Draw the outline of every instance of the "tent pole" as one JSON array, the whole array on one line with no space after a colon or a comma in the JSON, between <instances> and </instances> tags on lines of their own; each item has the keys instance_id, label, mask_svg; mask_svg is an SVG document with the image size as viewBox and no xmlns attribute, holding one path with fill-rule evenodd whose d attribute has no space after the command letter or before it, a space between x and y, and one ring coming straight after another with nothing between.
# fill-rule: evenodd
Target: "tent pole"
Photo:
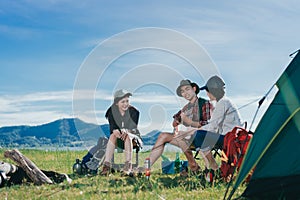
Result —
<instances>
[{"instance_id":1,"label":"tent pole","mask_svg":"<svg viewBox=\"0 0 300 200\"><path fill-rule=\"evenodd\" d=\"M232 197L236 189L234 188L233 187L232 191L231 191L229 196L227 200L230 200Z\"/></svg>"},{"instance_id":2,"label":"tent pole","mask_svg":"<svg viewBox=\"0 0 300 200\"><path fill-rule=\"evenodd\" d=\"M272 86L266 94L259 100L257 109L254 116L250 126L249 131L251 131L251 129L257 116L259 110L264 101L269 94L272 90L275 85L274 83Z\"/></svg>"}]
</instances>

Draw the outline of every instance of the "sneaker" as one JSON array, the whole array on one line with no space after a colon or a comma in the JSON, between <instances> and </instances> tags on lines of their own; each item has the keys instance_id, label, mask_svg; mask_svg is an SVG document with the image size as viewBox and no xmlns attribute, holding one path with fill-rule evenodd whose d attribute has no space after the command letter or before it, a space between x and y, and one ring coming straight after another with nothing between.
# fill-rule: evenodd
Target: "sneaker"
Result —
<instances>
[{"instance_id":1,"label":"sneaker","mask_svg":"<svg viewBox=\"0 0 300 200\"><path fill-rule=\"evenodd\" d=\"M207 183L212 183L214 180L214 170L205 168L202 173L203 175L203 177Z\"/></svg>"},{"instance_id":2,"label":"sneaker","mask_svg":"<svg viewBox=\"0 0 300 200\"><path fill-rule=\"evenodd\" d=\"M132 177L133 175L132 168L132 164L129 162L125 162L123 170L121 172L123 176L128 176Z\"/></svg>"},{"instance_id":3,"label":"sneaker","mask_svg":"<svg viewBox=\"0 0 300 200\"><path fill-rule=\"evenodd\" d=\"M125 176L134 177L134 173L131 171L122 171L121 174L121 176Z\"/></svg>"},{"instance_id":4,"label":"sneaker","mask_svg":"<svg viewBox=\"0 0 300 200\"><path fill-rule=\"evenodd\" d=\"M112 168L110 167L110 163L106 162L103 164L103 168L101 172L100 173L101 176L105 176L109 175L112 171Z\"/></svg>"},{"instance_id":5,"label":"sneaker","mask_svg":"<svg viewBox=\"0 0 300 200\"><path fill-rule=\"evenodd\" d=\"M199 165L198 164L196 168L192 170L191 168L190 173L190 174L188 172L188 168L183 169L180 173L180 176L183 177L188 177L190 175L192 176L196 176L199 177L202 173L201 169Z\"/></svg>"},{"instance_id":6,"label":"sneaker","mask_svg":"<svg viewBox=\"0 0 300 200\"><path fill-rule=\"evenodd\" d=\"M184 169L180 171L180 177L185 178L189 176L187 175L189 175L187 170L185 169Z\"/></svg>"},{"instance_id":7,"label":"sneaker","mask_svg":"<svg viewBox=\"0 0 300 200\"><path fill-rule=\"evenodd\" d=\"M194 176L200 176L202 173L200 166L198 165L196 169L192 170L191 169L191 174Z\"/></svg>"}]
</instances>

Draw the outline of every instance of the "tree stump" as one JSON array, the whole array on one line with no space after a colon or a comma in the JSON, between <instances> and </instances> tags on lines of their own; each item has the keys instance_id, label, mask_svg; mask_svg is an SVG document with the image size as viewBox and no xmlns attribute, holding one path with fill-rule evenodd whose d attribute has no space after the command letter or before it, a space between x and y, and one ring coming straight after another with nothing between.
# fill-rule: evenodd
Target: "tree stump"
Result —
<instances>
[{"instance_id":1,"label":"tree stump","mask_svg":"<svg viewBox=\"0 0 300 200\"><path fill-rule=\"evenodd\" d=\"M46 183L49 184L53 184L53 182L36 166L31 160L26 157L20 152L16 149L12 149L14 150L8 150L4 152L4 156L11 159L17 163L26 173L33 182L34 184L39 185Z\"/></svg>"}]
</instances>

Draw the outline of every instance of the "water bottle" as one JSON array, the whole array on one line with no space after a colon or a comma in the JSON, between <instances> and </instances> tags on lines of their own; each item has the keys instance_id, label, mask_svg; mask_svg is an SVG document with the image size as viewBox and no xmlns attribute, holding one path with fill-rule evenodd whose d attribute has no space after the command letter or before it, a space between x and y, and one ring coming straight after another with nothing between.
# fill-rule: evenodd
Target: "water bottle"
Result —
<instances>
[{"instance_id":1,"label":"water bottle","mask_svg":"<svg viewBox=\"0 0 300 200\"><path fill-rule=\"evenodd\" d=\"M77 157L75 164L73 166L73 172L80 175L82 174L82 166L79 159Z\"/></svg>"},{"instance_id":2,"label":"water bottle","mask_svg":"<svg viewBox=\"0 0 300 200\"><path fill-rule=\"evenodd\" d=\"M170 159L164 155L162 154L161 156L163 161L170 161Z\"/></svg>"},{"instance_id":3,"label":"water bottle","mask_svg":"<svg viewBox=\"0 0 300 200\"><path fill-rule=\"evenodd\" d=\"M181 161L180 163L179 153L177 151L176 153L176 157L174 162L175 168L175 173L179 173L180 171L180 165Z\"/></svg>"},{"instance_id":4,"label":"water bottle","mask_svg":"<svg viewBox=\"0 0 300 200\"><path fill-rule=\"evenodd\" d=\"M147 180L151 179L150 178L150 158L146 158L144 163L145 171L145 175Z\"/></svg>"}]
</instances>

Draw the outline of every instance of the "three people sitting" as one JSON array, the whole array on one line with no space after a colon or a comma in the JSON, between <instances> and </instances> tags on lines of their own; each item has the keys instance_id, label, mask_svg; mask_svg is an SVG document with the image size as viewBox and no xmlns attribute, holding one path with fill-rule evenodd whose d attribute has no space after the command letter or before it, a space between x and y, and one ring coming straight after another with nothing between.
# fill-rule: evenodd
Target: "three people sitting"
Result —
<instances>
[{"instance_id":1,"label":"three people sitting","mask_svg":"<svg viewBox=\"0 0 300 200\"><path fill-rule=\"evenodd\" d=\"M191 172L198 173L201 169L195 160L190 146L193 145L201 150L203 158L208 163L206 167L216 171L219 167L212 155L211 150L217 142L223 144L224 135L230 131L236 126L242 126L241 118L237 108L225 94L225 82L218 76L212 76L203 87L199 88L197 84L188 80L182 80L177 88L176 93L179 97L182 97L189 102L173 117L174 119L172 124L174 128L174 132L162 132L158 138L150 153L150 162L152 166L162 154L166 143L172 144L181 148L187 158ZM132 140L129 134L136 134L140 137L137 127L139 118L139 111L129 104L129 98L132 94L124 90L117 90L114 95L114 102L107 111L105 115L109 122L111 133L107 147L104 165L101 175L107 175L111 169L111 161L116 144L125 148L125 163L124 172L128 174L132 171L132 166L131 162L132 156ZM197 96L200 90L205 90L210 101ZM186 131L176 131L179 125L186 127ZM211 102L216 101L214 108Z\"/></svg>"}]
</instances>

